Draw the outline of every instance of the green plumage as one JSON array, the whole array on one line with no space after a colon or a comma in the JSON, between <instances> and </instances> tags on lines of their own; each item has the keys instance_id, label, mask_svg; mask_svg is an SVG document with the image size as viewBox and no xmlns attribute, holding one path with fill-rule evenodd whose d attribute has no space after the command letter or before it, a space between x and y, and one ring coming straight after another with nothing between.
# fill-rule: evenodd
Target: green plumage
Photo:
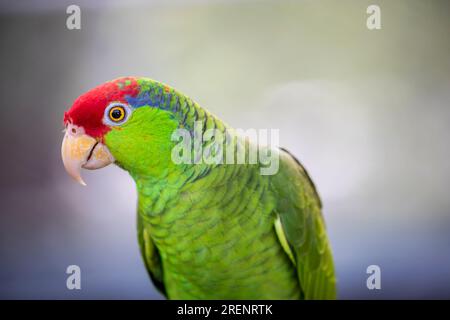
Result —
<instances>
[{"instance_id":1,"label":"green plumage","mask_svg":"<svg viewBox=\"0 0 450 320\"><path fill-rule=\"evenodd\" d=\"M174 164L171 160L171 152L176 142L171 141L170 134L177 128L193 129L194 121L202 120L205 124L202 129L215 128L223 132L228 128L237 145L258 148L236 134L226 125L185 96L168 87L148 79L139 79L140 86L151 94L158 88L165 88L164 93L170 101L167 108L144 107L136 109L128 122L119 130L112 130L106 137L106 142L119 165L129 172L136 182L138 193L138 237L145 264L155 284L169 299L332 299L336 296L333 262L321 210L321 203L311 179L297 160L284 150L271 150L280 154L280 168L276 175L260 175L261 164Z\"/></svg>"}]
</instances>

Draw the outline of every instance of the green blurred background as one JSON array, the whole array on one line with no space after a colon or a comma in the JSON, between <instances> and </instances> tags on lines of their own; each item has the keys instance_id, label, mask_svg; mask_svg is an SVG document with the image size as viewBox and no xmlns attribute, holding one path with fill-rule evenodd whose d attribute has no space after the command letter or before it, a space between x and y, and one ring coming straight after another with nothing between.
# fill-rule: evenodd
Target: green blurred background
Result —
<instances>
[{"instance_id":1,"label":"green blurred background","mask_svg":"<svg viewBox=\"0 0 450 320\"><path fill-rule=\"evenodd\" d=\"M107 80L126 75L147 76L169 84L187 94L235 128L280 128L280 144L290 150L305 164L316 183L324 203L324 213L335 257L340 299L370 298L450 298L450 147L450 1L363 1L138 1L5 1L0 2L1 142L0 173L0 298L69 298L161 298L149 281L139 254L135 228L136 193L131 178L118 168L112 167L92 173L85 173L87 188L78 187L66 174L60 159L63 113L78 95ZM66 290L66 267L71 264L80 265L82 272L82 291ZM369 31L366 27L366 9L371 3L381 6L382 30ZM368 290L366 286L366 267L373 264L380 265L382 290ZM71 3L81 6L81 30L67 30L66 9Z\"/></svg>"}]
</instances>

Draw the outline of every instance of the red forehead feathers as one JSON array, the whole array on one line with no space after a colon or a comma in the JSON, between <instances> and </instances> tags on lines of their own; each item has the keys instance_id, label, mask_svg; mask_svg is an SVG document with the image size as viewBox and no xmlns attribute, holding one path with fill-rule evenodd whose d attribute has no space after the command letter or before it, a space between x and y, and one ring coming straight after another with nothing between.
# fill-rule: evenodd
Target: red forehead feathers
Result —
<instances>
[{"instance_id":1,"label":"red forehead feathers","mask_svg":"<svg viewBox=\"0 0 450 320\"><path fill-rule=\"evenodd\" d=\"M136 79L128 77L126 78L121 78L98 86L77 98L69 111L64 114L64 124L71 123L84 128L86 133L92 137L101 139L107 133L111 129L102 122L105 109L111 102L122 102L126 103L126 97L129 96L135 97L139 92L139 88Z\"/></svg>"}]
</instances>

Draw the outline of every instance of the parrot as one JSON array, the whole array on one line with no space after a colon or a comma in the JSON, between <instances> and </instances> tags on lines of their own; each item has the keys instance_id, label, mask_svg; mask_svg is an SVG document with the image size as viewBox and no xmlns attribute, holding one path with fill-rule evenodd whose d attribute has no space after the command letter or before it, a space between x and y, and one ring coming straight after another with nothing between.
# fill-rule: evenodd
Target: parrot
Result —
<instances>
[{"instance_id":1,"label":"parrot","mask_svg":"<svg viewBox=\"0 0 450 320\"><path fill-rule=\"evenodd\" d=\"M312 179L297 158L283 148L260 145L249 139L202 107L188 96L165 84L146 77L127 76L106 82L79 96L64 114L65 131L61 149L62 161L67 173L80 184L87 186L80 174L82 169L95 170L113 164L128 172L136 184L137 204L137 236L142 259L152 283L167 299L200 300L242 299L249 300L336 300L336 280L331 246L327 235L320 197ZM186 149L186 161L179 163L173 160L173 151L180 141L173 138L173 133L180 129L192 134L197 122L202 133L211 128L228 137L227 144L235 143L232 152L240 147L248 157L249 150L267 151L279 157L278 171L273 174L260 174L264 164L260 161L238 163L195 161L195 150ZM201 147L211 145L211 141L201 141ZM218 138L215 147L223 145Z\"/></svg>"}]
</instances>

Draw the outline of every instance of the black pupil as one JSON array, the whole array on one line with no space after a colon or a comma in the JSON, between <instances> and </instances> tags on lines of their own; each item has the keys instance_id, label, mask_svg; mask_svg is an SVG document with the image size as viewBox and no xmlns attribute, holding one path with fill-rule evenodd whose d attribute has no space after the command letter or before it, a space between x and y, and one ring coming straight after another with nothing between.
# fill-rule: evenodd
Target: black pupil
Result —
<instances>
[{"instance_id":1,"label":"black pupil","mask_svg":"<svg viewBox=\"0 0 450 320\"><path fill-rule=\"evenodd\" d=\"M112 114L112 118L118 120L116 119L120 119L122 115L122 110L118 109L114 110L113 110Z\"/></svg>"}]
</instances>

